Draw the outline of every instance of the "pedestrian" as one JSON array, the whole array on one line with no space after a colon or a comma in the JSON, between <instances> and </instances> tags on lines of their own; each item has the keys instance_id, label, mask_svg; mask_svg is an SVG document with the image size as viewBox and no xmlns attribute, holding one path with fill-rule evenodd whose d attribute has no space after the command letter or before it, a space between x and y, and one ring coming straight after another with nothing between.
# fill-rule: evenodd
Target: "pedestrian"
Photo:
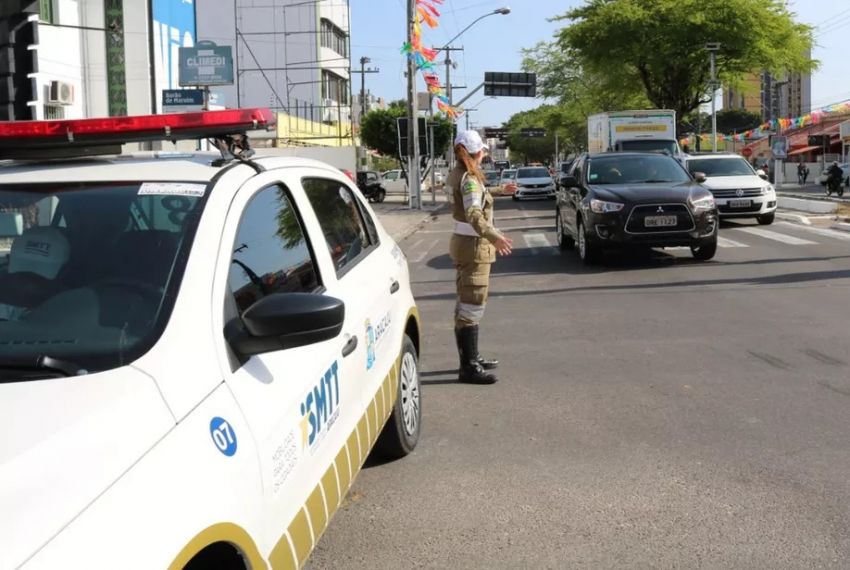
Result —
<instances>
[{"instance_id":1,"label":"pedestrian","mask_svg":"<svg viewBox=\"0 0 850 570\"><path fill-rule=\"evenodd\" d=\"M476 131L468 130L457 135L454 148L457 164L448 177L447 184L453 194L452 209L454 228L450 243L450 255L456 269L457 302L455 307L454 322L455 334L460 362L458 380L465 383L482 384L491 384L497 381L496 375L486 372L498 366L498 361L482 359L478 350L479 326L484 313L488 294L491 265L496 259L496 253L503 256L511 254L513 242L493 226L494 199L485 185L485 178L480 166L488 148Z\"/></svg>"},{"instance_id":2,"label":"pedestrian","mask_svg":"<svg viewBox=\"0 0 850 570\"><path fill-rule=\"evenodd\" d=\"M809 176L810 171L808 166L804 164L803 171L803 175L802 186L805 186L807 182L808 174Z\"/></svg>"}]
</instances>

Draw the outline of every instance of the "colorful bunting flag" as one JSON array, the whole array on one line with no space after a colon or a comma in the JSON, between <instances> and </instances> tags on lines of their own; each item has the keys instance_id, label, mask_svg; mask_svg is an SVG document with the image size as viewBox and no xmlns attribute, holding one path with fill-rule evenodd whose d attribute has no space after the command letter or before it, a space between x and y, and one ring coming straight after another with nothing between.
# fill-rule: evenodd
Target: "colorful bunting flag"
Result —
<instances>
[{"instance_id":1,"label":"colorful bunting flag","mask_svg":"<svg viewBox=\"0 0 850 570\"><path fill-rule=\"evenodd\" d=\"M442 4L443 0L416 0L416 20L413 27L413 37L411 42L406 42L403 46L401 52L414 61L417 71L421 71L429 93L433 96L439 111L443 112L450 118L455 119L463 114L462 109L450 106L445 89L441 86L439 76L433 72L438 51L422 46L422 23L433 29L439 27L439 21L440 13L436 6Z\"/></svg>"}]
</instances>

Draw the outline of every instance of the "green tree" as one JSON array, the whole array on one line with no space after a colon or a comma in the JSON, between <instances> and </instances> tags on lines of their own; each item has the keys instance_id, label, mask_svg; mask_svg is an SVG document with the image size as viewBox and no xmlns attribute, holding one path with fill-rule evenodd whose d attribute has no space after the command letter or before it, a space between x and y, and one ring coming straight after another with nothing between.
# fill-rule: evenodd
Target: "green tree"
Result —
<instances>
[{"instance_id":1,"label":"green tree","mask_svg":"<svg viewBox=\"0 0 850 570\"><path fill-rule=\"evenodd\" d=\"M653 107L674 109L681 118L696 110L710 92L710 59L705 47L708 42L720 42L717 58L718 78L728 84L737 84L745 74L758 70L808 72L817 66L808 55L813 44L812 27L795 22L783 0L586 0L585 4L554 19L571 23L558 33L552 48L568 53L586 74L603 76L609 82L619 83L625 91L642 89Z\"/></svg>"},{"instance_id":2,"label":"green tree","mask_svg":"<svg viewBox=\"0 0 850 570\"><path fill-rule=\"evenodd\" d=\"M376 109L367 113L362 120L360 137L366 147L377 152L382 155L399 159L398 146L398 131L397 122L398 118L406 116L406 109L395 102L387 109ZM452 121L442 116L435 116L433 120L435 124L434 137L434 143L438 156L443 155L448 150L451 139L453 127Z\"/></svg>"},{"instance_id":3,"label":"green tree","mask_svg":"<svg viewBox=\"0 0 850 570\"><path fill-rule=\"evenodd\" d=\"M743 109L723 109L717 113L717 128L719 133L729 134L735 132L741 132L756 128L762 123L762 119L760 115ZM710 114L708 130L710 133Z\"/></svg>"}]
</instances>

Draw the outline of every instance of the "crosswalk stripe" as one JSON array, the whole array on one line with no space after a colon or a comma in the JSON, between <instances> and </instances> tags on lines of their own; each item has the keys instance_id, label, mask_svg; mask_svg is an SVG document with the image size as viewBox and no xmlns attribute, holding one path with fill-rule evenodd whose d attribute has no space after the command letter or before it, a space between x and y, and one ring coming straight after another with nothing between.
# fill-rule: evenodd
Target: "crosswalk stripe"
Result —
<instances>
[{"instance_id":1,"label":"crosswalk stripe","mask_svg":"<svg viewBox=\"0 0 850 570\"><path fill-rule=\"evenodd\" d=\"M751 247L748 245L728 238L722 237L718 237L718 246L722 248L742 248Z\"/></svg>"},{"instance_id":2,"label":"crosswalk stripe","mask_svg":"<svg viewBox=\"0 0 850 570\"><path fill-rule=\"evenodd\" d=\"M754 228L740 227L730 231L741 232L790 245L816 245L817 242L812 241L760 228Z\"/></svg>"},{"instance_id":3,"label":"crosswalk stripe","mask_svg":"<svg viewBox=\"0 0 850 570\"><path fill-rule=\"evenodd\" d=\"M552 247L544 233L528 233L523 235L523 238L527 246L534 255L540 253L541 249L551 251Z\"/></svg>"},{"instance_id":4,"label":"crosswalk stripe","mask_svg":"<svg viewBox=\"0 0 850 570\"><path fill-rule=\"evenodd\" d=\"M793 227L802 231L812 233L814 234L844 241L850 241L850 232L844 232L839 230L835 230L810 226L805 226L788 223L782 223L783 226Z\"/></svg>"},{"instance_id":5,"label":"crosswalk stripe","mask_svg":"<svg viewBox=\"0 0 850 570\"><path fill-rule=\"evenodd\" d=\"M438 240L434 239L427 247L417 254L409 257L409 262L414 263L421 263L430 252L439 242Z\"/></svg>"}]
</instances>

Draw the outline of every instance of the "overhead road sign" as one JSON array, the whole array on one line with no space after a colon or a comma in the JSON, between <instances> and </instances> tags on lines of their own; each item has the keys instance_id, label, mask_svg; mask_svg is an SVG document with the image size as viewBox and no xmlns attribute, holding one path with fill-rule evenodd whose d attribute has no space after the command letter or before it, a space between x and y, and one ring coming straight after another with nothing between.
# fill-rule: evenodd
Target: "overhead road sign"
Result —
<instances>
[{"instance_id":1,"label":"overhead road sign","mask_svg":"<svg viewBox=\"0 0 850 570\"><path fill-rule=\"evenodd\" d=\"M512 72L485 72L484 88L486 96L507 97L536 97L537 91L536 73Z\"/></svg>"}]
</instances>

